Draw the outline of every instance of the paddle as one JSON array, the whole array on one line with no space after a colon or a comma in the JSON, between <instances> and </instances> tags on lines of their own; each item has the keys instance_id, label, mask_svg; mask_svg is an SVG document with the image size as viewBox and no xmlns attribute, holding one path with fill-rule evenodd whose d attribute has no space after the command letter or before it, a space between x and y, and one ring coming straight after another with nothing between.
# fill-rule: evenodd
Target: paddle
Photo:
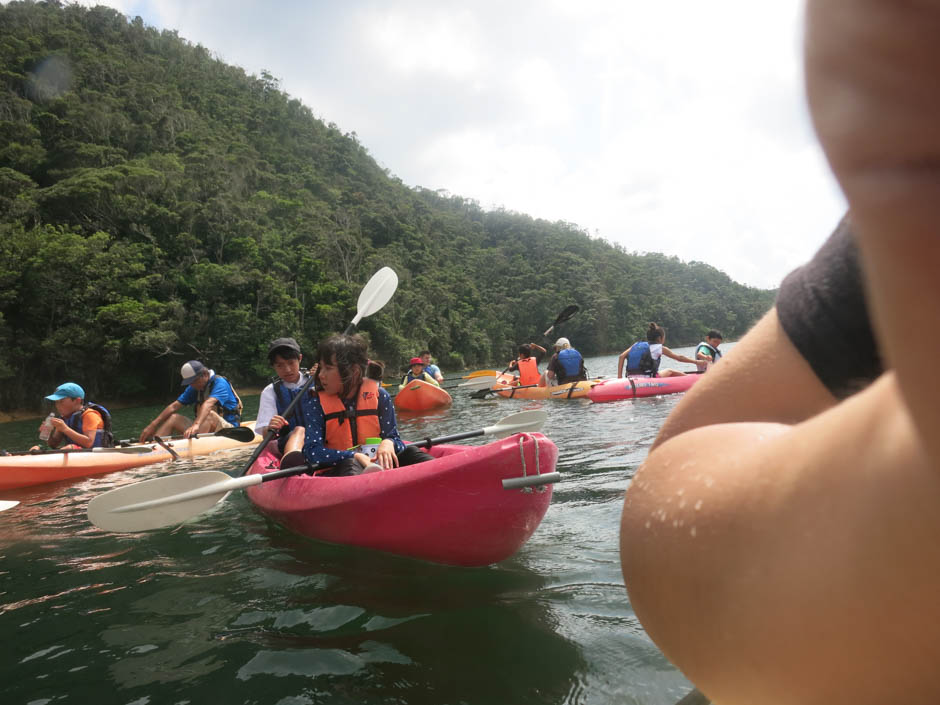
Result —
<instances>
[{"instance_id":1,"label":"paddle","mask_svg":"<svg viewBox=\"0 0 940 705\"><path fill-rule=\"evenodd\" d=\"M475 377L482 376L497 375L500 373L495 370L477 370L461 377L464 379L469 379Z\"/></svg>"},{"instance_id":2,"label":"paddle","mask_svg":"<svg viewBox=\"0 0 940 705\"><path fill-rule=\"evenodd\" d=\"M0 500L0 512L7 510L16 506L21 502L13 500Z\"/></svg>"},{"instance_id":3,"label":"paddle","mask_svg":"<svg viewBox=\"0 0 940 705\"><path fill-rule=\"evenodd\" d=\"M114 532L132 532L150 530L178 524L207 510L222 500L232 491L296 475L311 473L328 465L303 465L265 473L234 477L219 471L203 471L159 477L112 490L97 496L89 503L87 512L90 521L97 527ZM536 431L543 425L548 413L539 409L516 413L503 418L496 424L478 430L448 435L414 444L427 449L433 445L481 436L505 437L514 433Z\"/></svg>"},{"instance_id":4,"label":"paddle","mask_svg":"<svg viewBox=\"0 0 940 705\"><path fill-rule=\"evenodd\" d=\"M249 442L254 440L256 434L251 428L243 426L226 428L210 433L193 434L192 438L203 438L215 436L223 437L242 442ZM117 445L125 446L128 445L145 445L134 439L123 440L117 441ZM176 437L169 437L161 439L165 442L185 440L181 435Z\"/></svg>"},{"instance_id":5,"label":"paddle","mask_svg":"<svg viewBox=\"0 0 940 705\"><path fill-rule=\"evenodd\" d=\"M355 330L356 326L361 319L377 312L388 302L397 289L398 281L397 275L390 267L383 267L374 274L363 288L357 302L357 312L343 334L349 335ZM251 457L239 476L244 476L278 430L269 427L262 441L253 453ZM281 416L285 418L289 418L294 409L315 379L315 375L311 374L298 393L292 400Z\"/></svg>"},{"instance_id":6,"label":"paddle","mask_svg":"<svg viewBox=\"0 0 940 705\"><path fill-rule=\"evenodd\" d=\"M572 304L565 308L558 316L550 327L543 334L545 338L547 338L555 326L570 319L579 309L579 306Z\"/></svg>"},{"instance_id":7,"label":"paddle","mask_svg":"<svg viewBox=\"0 0 940 705\"><path fill-rule=\"evenodd\" d=\"M499 392L506 391L514 392L515 390L539 387L540 385L536 384L531 384L527 385L513 386L510 385L493 388L489 388L474 392L469 395L471 399L482 399L491 394L495 394Z\"/></svg>"}]
</instances>

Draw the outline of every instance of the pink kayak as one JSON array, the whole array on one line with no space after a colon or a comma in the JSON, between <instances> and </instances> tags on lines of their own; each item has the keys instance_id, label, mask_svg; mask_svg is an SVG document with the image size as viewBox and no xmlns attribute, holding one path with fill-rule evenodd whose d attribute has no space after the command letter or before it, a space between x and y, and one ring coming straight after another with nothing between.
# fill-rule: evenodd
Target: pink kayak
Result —
<instances>
[{"instance_id":1,"label":"pink kayak","mask_svg":"<svg viewBox=\"0 0 940 705\"><path fill-rule=\"evenodd\" d=\"M558 453L556 445L540 433L519 433L481 446L441 445L429 449L435 460L381 472L338 478L301 475L256 485L247 489L248 498L263 513L297 533L321 541L363 547L448 565L484 566L512 557L536 530L550 503ZM265 449L250 469L250 474L270 472L280 467L273 443Z\"/></svg>"},{"instance_id":2,"label":"pink kayak","mask_svg":"<svg viewBox=\"0 0 940 705\"><path fill-rule=\"evenodd\" d=\"M597 403L685 392L690 388L701 378L702 374L687 374L682 376L660 377L635 376L606 380L592 387L587 395L593 402Z\"/></svg>"}]
</instances>

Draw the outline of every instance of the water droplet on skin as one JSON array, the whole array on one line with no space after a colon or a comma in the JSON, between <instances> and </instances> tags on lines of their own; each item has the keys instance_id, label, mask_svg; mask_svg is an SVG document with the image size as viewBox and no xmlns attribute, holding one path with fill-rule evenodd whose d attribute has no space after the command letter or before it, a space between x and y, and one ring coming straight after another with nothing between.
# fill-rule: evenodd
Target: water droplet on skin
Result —
<instances>
[{"instance_id":1,"label":"water droplet on skin","mask_svg":"<svg viewBox=\"0 0 940 705\"><path fill-rule=\"evenodd\" d=\"M706 487L711 488L713 486L714 482L713 478L709 477L705 477L704 483Z\"/></svg>"},{"instance_id":2,"label":"water droplet on skin","mask_svg":"<svg viewBox=\"0 0 940 705\"><path fill-rule=\"evenodd\" d=\"M701 508L703 504L702 500L698 500L693 508L697 511L701 510Z\"/></svg>"},{"instance_id":3,"label":"water droplet on skin","mask_svg":"<svg viewBox=\"0 0 940 705\"><path fill-rule=\"evenodd\" d=\"M692 538L695 538L697 533L696 529L697 528L693 526L690 530L690 534Z\"/></svg>"},{"instance_id":4,"label":"water droplet on skin","mask_svg":"<svg viewBox=\"0 0 940 705\"><path fill-rule=\"evenodd\" d=\"M649 529L651 526L651 521L647 520L645 523L645 528Z\"/></svg>"},{"instance_id":5,"label":"water droplet on skin","mask_svg":"<svg viewBox=\"0 0 940 705\"><path fill-rule=\"evenodd\" d=\"M686 501L684 498L680 500L678 504L678 508L681 509L686 505Z\"/></svg>"}]
</instances>

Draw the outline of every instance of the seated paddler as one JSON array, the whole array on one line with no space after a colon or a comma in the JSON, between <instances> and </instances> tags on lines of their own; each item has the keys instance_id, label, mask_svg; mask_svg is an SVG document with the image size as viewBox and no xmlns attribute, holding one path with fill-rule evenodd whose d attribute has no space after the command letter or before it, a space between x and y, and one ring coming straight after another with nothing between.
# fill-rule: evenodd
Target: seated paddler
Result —
<instances>
[{"instance_id":1,"label":"seated paddler","mask_svg":"<svg viewBox=\"0 0 940 705\"><path fill-rule=\"evenodd\" d=\"M420 357L413 357L410 361L410 368L404 377L399 387L400 390L413 381L418 380L432 384L436 386L440 386L437 380L425 371L425 361Z\"/></svg>"},{"instance_id":2,"label":"seated paddler","mask_svg":"<svg viewBox=\"0 0 940 705\"><path fill-rule=\"evenodd\" d=\"M416 447L405 444L399 436L392 398L380 383L384 367L381 363L369 360L366 343L360 335L334 334L321 343L317 351L316 390L306 393L301 401L306 427L305 441L303 450L306 461L311 464L331 464L328 468L318 471L318 475L341 476L358 474L364 471L374 472L431 460L432 456Z\"/></svg>"},{"instance_id":3,"label":"seated paddler","mask_svg":"<svg viewBox=\"0 0 940 705\"><path fill-rule=\"evenodd\" d=\"M52 427L46 442L52 449L77 449L114 446L111 415L106 408L93 402L86 401L84 388L72 381L59 385L53 393L44 398L54 403L55 415L44 421ZM40 450L39 445L31 447L31 450ZM40 427L41 437L45 436Z\"/></svg>"},{"instance_id":4,"label":"seated paddler","mask_svg":"<svg viewBox=\"0 0 940 705\"><path fill-rule=\"evenodd\" d=\"M303 464L303 447L305 439L305 425L302 406L299 402L291 412L290 416L285 416L286 410L308 380L308 372L301 367L303 357L300 346L293 337L275 339L269 346L268 360L276 375L268 385L262 390L254 432L263 436L270 428L277 431L276 439L282 468ZM315 374L315 367L309 374Z\"/></svg>"}]
</instances>

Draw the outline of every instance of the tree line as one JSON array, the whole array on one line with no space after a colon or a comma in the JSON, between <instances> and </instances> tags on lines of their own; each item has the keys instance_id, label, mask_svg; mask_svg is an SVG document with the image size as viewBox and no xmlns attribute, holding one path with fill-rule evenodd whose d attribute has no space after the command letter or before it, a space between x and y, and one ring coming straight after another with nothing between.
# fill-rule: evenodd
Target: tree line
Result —
<instances>
[{"instance_id":1,"label":"tree line","mask_svg":"<svg viewBox=\"0 0 940 705\"><path fill-rule=\"evenodd\" d=\"M407 185L377 164L355 135L316 118L310 108L283 92L271 74L250 75L213 57L209 50L108 8L26 1L0 6L0 408L39 404L40 392L68 379L78 381L98 399L149 400L177 390L180 363L199 357L238 383L258 384L271 374L264 357L269 339L293 334L307 351L330 332L342 330L355 310L359 289L380 266L391 266L401 278L398 292L381 314L362 322L375 353L396 370L419 349L428 348L446 370L507 361L519 343L536 340L568 303L582 309L562 330L585 355L619 351L643 335L648 320L666 326L670 345L692 344L713 326L733 340L771 306L774 293L740 285L712 266L661 255L632 253L565 222L549 222L506 210L488 211L460 196Z\"/></svg>"}]
</instances>

